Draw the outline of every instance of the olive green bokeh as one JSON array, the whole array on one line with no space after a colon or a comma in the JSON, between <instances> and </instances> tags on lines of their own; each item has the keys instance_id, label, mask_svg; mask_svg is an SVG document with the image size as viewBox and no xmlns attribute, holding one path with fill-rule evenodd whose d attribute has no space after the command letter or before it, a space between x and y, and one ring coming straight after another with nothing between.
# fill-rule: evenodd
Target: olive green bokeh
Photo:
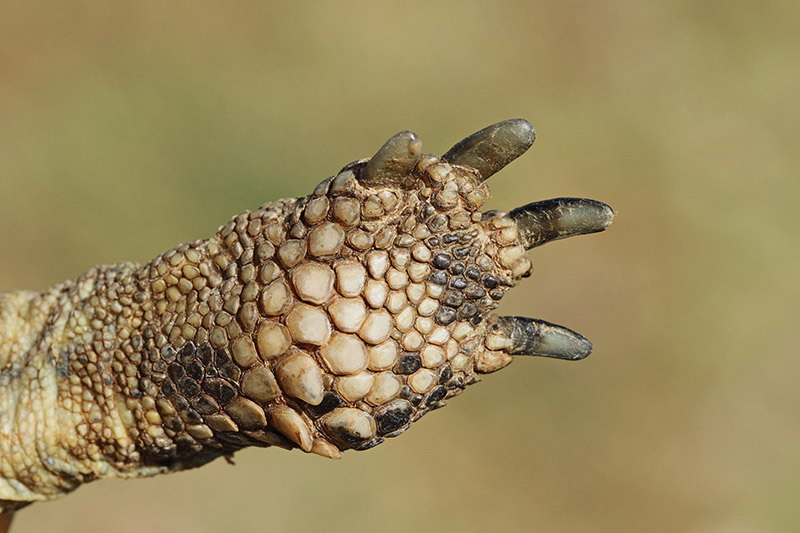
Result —
<instances>
[{"instance_id":1,"label":"olive green bokeh","mask_svg":"<svg viewBox=\"0 0 800 533\"><path fill-rule=\"evenodd\" d=\"M800 187L797 2L625 1L373 3L357 2L202 2L4 2L0 15L0 290L42 289L102 263L147 259L181 242L209 235L231 215L279 197L303 195L350 160L371 155L393 133L412 128L429 152L442 153L462 137L498 120L521 116L533 122L539 138L530 152L491 179L491 208L506 209L559 195L595 198L611 204L619 215L608 232L547 245L532 252L535 274L502 302L504 314L534 316L572 327L594 341L595 353L580 363L525 358L478 384L402 436L366 453L349 452L338 462L281 450L247 450L236 455L237 468L218 461L197 471L133 482L105 481L88 485L62 500L25 509L14 522L19 532L34 531L328 531L791 531L800 523L800 399L798 350Z\"/></svg>"}]
</instances>

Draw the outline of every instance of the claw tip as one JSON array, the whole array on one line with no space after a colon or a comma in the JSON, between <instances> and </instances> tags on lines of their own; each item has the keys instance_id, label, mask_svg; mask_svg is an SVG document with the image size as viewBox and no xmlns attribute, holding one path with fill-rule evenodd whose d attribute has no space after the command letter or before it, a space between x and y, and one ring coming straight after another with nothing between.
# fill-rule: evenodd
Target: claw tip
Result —
<instances>
[{"instance_id":1,"label":"claw tip","mask_svg":"<svg viewBox=\"0 0 800 533\"><path fill-rule=\"evenodd\" d=\"M577 333L563 328L553 328L547 334L542 336L540 345L537 350L549 356L567 360L580 360L586 358L593 351L593 345L588 339Z\"/></svg>"},{"instance_id":2,"label":"claw tip","mask_svg":"<svg viewBox=\"0 0 800 533\"><path fill-rule=\"evenodd\" d=\"M441 157L451 163L471 167L478 171L482 180L486 179L503 168L528 150L535 140L535 132L533 127L527 120L518 118L507 120L494 124L475 133L462 140Z\"/></svg>"},{"instance_id":3,"label":"claw tip","mask_svg":"<svg viewBox=\"0 0 800 533\"><path fill-rule=\"evenodd\" d=\"M412 131L402 131L388 140L368 162L358 178L361 182L369 185L384 184L404 187L409 185L409 177L422 152L422 142Z\"/></svg>"},{"instance_id":4,"label":"claw tip","mask_svg":"<svg viewBox=\"0 0 800 533\"><path fill-rule=\"evenodd\" d=\"M500 317L498 323L512 342L512 346L508 354L551 357L568 360L580 360L586 358L591 352L593 348L592 343L583 336L567 328L541 320L518 317Z\"/></svg>"}]
</instances>

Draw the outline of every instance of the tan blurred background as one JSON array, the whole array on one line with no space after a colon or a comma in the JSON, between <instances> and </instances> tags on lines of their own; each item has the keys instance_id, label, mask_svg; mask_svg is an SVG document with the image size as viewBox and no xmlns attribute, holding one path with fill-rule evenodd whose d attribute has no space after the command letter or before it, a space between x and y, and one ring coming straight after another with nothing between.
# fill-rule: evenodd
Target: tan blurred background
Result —
<instances>
[{"instance_id":1,"label":"tan blurred background","mask_svg":"<svg viewBox=\"0 0 800 533\"><path fill-rule=\"evenodd\" d=\"M43 289L100 263L147 259L183 241L207 236L232 215L278 197L302 195L345 163L369 155L394 132L413 128L430 152L441 153L461 137L502 118L526 117L540 134L533 151L492 179L492 209L558 196L586 196L610 203L619 213L613 228L604 234L551 244L534 252L535 275L505 300L500 311L543 318L573 327L594 340L595 354L581 363L525 359L478 384L402 436L366 453L350 452L339 462L278 450L248 450L237 454L235 468L219 461L199 470L142 481L93 483L60 501L32 506L16 518L16 532L409 531L797 531L800 526L800 475L799 192L800 5L795 1L730 2L569 0L557 2L294 2L275 7L263 2L2 2L0 10L0 290Z\"/></svg>"}]
</instances>

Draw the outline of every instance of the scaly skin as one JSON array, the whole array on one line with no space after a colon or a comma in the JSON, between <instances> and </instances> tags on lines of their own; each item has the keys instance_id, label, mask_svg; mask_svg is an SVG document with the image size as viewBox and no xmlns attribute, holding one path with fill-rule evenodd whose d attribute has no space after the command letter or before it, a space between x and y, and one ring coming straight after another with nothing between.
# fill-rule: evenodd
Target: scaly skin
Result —
<instances>
[{"instance_id":1,"label":"scaly skin","mask_svg":"<svg viewBox=\"0 0 800 533\"><path fill-rule=\"evenodd\" d=\"M145 264L124 263L100 267L42 293L16 292L0 295L0 511L12 511L33 502L58 498L86 482L105 477L140 477L195 467L248 446L298 448L334 459L345 449L368 449L406 430L410 424L487 373L503 368L519 353L577 359L587 356L592 346L576 333L544 322L491 314L505 292L532 270L524 249L555 238L602 230L611 222L611 210L602 204L570 199L508 213L480 211L490 193L483 180L519 155L534 141L525 121L506 121L465 140L441 158L419 154L419 141L408 132L394 137L371 159L350 164L307 197L273 202L236 216L209 239L183 244Z\"/></svg>"}]
</instances>

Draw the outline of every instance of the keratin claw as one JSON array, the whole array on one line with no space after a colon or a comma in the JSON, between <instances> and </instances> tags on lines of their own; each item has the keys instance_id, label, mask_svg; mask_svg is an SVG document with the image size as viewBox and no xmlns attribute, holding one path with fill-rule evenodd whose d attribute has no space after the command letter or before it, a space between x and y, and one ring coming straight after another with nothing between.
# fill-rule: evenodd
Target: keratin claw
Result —
<instances>
[{"instance_id":1,"label":"keratin claw","mask_svg":"<svg viewBox=\"0 0 800 533\"><path fill-rule=\"evenodd\" d=\"M450 163L473 168L479 172L482 180L487 179L526 152L532 145L535 139L535 133L531 124L523 119L511 119L494 124L471 135L462 140L452 147L442 158Z\"/></svg>"},{"instance_id":2,"label":"keratin claw","mask_svg":"<svg viewBox=\"0 0 800 533\"><path fill-rule=\"evenodd\" d=\"M614 213L611 207L603 203L594 200L578 198L557 198L528 204L512 211L507 215L516 222L522 239L527 249L533 248L551 241L573 236L594 233L605 230L613 221Z\"/></svg>"},{"instance_id":3,"label":"keratin claw","mask_svg":"<svg viewBox=\"0 0 800 533\"><path fill-rule=\"evenodd\" d=\"M550 357L568 360L578 360L583 359L591 353L593 347L590 341L581 335L567 328L541 320L511 316L497 318L497 325L511 340L511 347L506 351L512 355L522 355Z\"/></svg>"},{"instance_id":4,"label":"keratin claw","mask_svg":"<svg viewBox=\"0 0 800 533\"><path fill-rule=\"evenodd\" d=\"M412 132L404 131L395 135L384 144L369 161L360 174L359 181L365 185L370 186L381 185L396 186L409 189L412 183L409 177L421 154L422 148L421 140Z\"/></svg>"}]
</instances>

